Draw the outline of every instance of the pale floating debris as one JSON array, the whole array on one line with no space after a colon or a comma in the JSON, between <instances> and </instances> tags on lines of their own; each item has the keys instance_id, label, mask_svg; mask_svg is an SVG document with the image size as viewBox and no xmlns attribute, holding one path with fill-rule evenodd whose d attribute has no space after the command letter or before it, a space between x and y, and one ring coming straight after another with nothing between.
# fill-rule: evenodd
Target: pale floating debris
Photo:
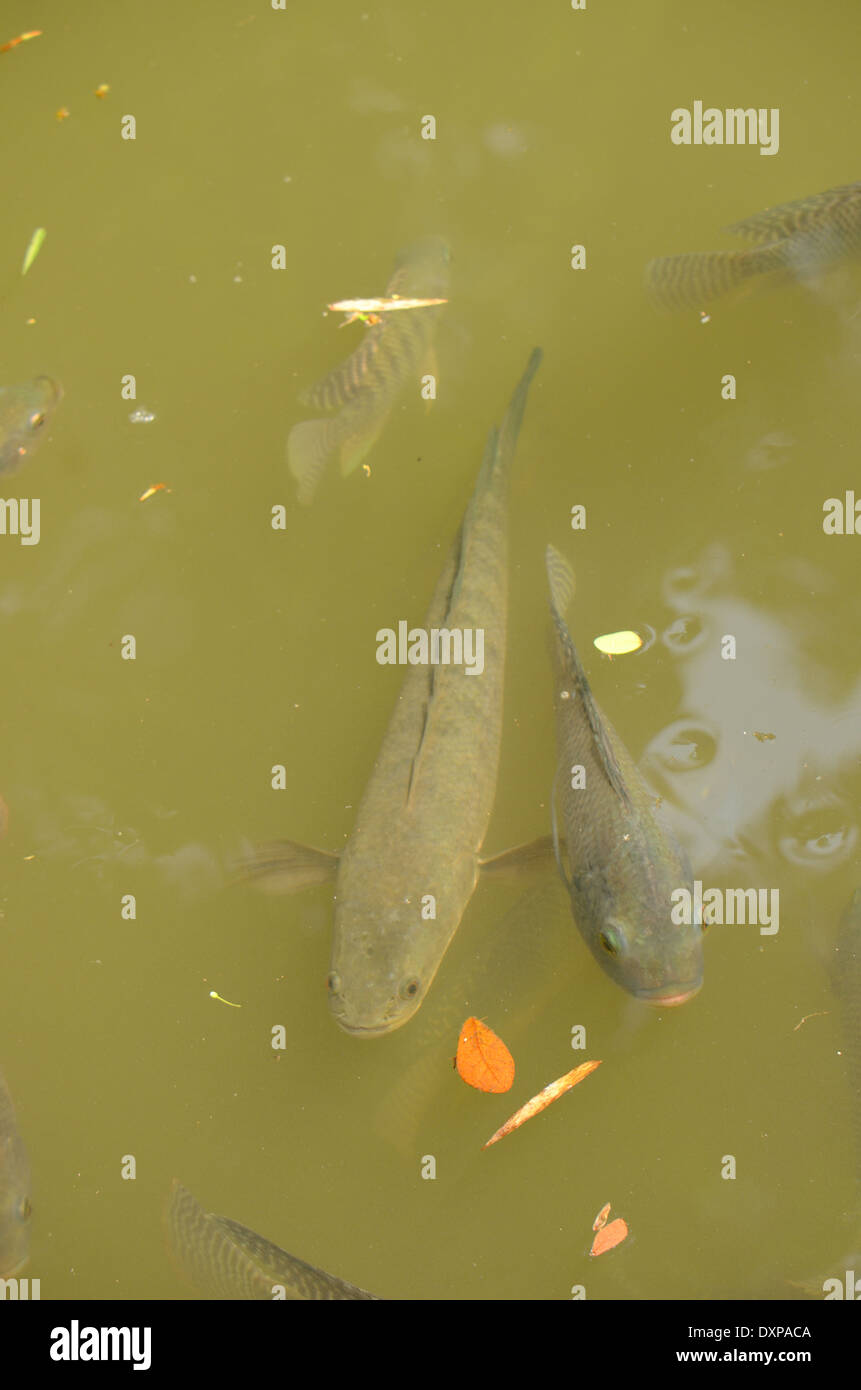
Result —
<instances>
[{"instance_id":1,"label":"pale floating debris","mask_svg":"<svg viewBox=\"0 0 861 1390\"><path fill-rule=\"evenodd\" d=\"M831 1011L815 1011L807 1015L806 1015L794 1026L793 1031L797 1031L810 1019L819 1016L826 1016Z\"/></svg>"},{"instance_id":2,"label":"pale floating debris","mask_svg":"<svg viewBox=\"0 0 861 1390\"><path fill-rule=\"evenodd\" d=\"M26 249L22 265L21 272L22 276L26 275L29 269L35 260L44 242L46 235L46 228L40 227L33 233Z\"/></svg>"},{"instance_id":3,"label":"pale floating debris","mask_svg":"<svg viewBox=\"0 0 861 1390\"><path fill-rule=\"evenodd\" d=\"M389 297L347 299L328 304L326 309L338 312L343 312L347 315L342 327L358 319L365 323L372 325L379 321L380 314L397 310L417 309L423 307L430 307L446 304L449 300L442 298L410 298L393 295Z\"/></svg>"},{"instance_id":4,"label":"pale floating debris","mask_svg":"<svg viewBox=\"0 0 861 1390\"><path fill-rule=\"evenodd\" d=\"M147 424L155 421L157 415L145 408L139 408L129 414L129 421L133 424Z\"/></svg>"},{"instance_id":5,"label":"pale floating debris","mask_svg":"<svg viewBox=\"0 0 861 1390\"><path fill-rule=\"evenodd\" d=\"M95 89L94 93L98 98L103 99L107 96L110 91L110 84L102 83Z\"/></svg>"},{"instance_id":6,"label":"pale floating debris","mask_svg":"<svg viewBox=\"0 0 861 1390\"><path fill-rule=\"evenodd\" d=\"M640 634L632 630L624 630L613 633L594 638L593 645L602 653L613 656L627 654L639 650L643 645L643 639Z\"/></svg>"},{"instance_id":7,"label":"pale floating debris","mask_svg":"<svg viewBox=\"0 0 861 1390\"><path fill-rule=\"evenodd\" d=\"M592 1226L592 1230L596 1231L600 1229L605 1225L611 1209L611 1203L607 1202L597 1215Z\"/></svg>"},{"instance_id":8,"label":"pale floating debris","mask_svg":"<svg viewBox=\"0 0 861 1390\"><path fill-rule=\"evenodd\" d=\"M486 1149L542 1111L568 1091L578 1084L602 1064L600 1060L588 1060L546 1086L515 1112L491 1137L481 1148Z\"/></svg>"},{"instance_id":9,"label":"pale floating debris","mask_svg":"<svg viewBox=\"0 0 861 1390\"><path fill-rule=\"evenodd\" d=\"M753 735L758 741L762 742L773 741L777 736L773 733L756 731L752 731Z\"/></svg>"},{"instance_id":10,"label":"pale floating debris","mask_svg":"<svg viewBox=\"0 0 861 1390\"><path fill-rule=\"evenodd\" d=\"M242 1007L240 1004L234 1003L225 999L214 990L209 991L209 997L210 997L226 1004L232 1007L238 1008Z\"/></svg>"}]
</instances>

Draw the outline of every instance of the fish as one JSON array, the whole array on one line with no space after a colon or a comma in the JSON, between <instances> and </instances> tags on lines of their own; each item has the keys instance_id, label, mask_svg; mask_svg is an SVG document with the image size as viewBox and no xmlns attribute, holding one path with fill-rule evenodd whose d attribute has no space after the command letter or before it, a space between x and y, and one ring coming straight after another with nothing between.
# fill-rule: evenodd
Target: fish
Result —
<instances>
[{"instance_id":1,"label":"fish","mask_svg":"<svg viewBox=\"0 0 861 1390\"><path fill-rule=\"evenodd\" d=\"M427 308L384 314L367 329L359 346L348 358L304 394L302 400L316 410L338 413L301 422L292 427L287 440L288 470L297 483L297 499L301 505L310 505L329 461L337 454L343 477L355 471L374 447L400 394L410 382L418 390L422 374L438 376L432 347L441 308ZM385 291L385 298L448 298L450 250L442 237L427 237L402 250Z\"/></svg>"},{"instance_id":2,"label":"fish","mask_svg":"<svg viewBox=\"0 0 861 1390\"><path fill-rule=\"evenodd\" d=\"M33 453L46 432L46 426L64 395L61 386L45 375L21 385L0 387L0 473L11 472Z\"/></svg>"},{"instance_id":3,"label":"fish","mask_svg":"<svg viewBox=\"0 0 861 1390\"><path fill-rule=\"evenodd\" d=\"M726 230L754 243L746 249L676 255L650 260L646 270L647 285L659 301L669 308L699 308L753 278L783 271L799 279L809 278L834 263L861 253L861 181L767 209L730 226Z\"/></svg>"},{"instance_id":4,"label":"fish","mask_svg":"<svg viewBox=\"0 0 861 1390\"><path fill-rule=\"evenodd\" d=\"M856 1178L861 1186L861 886L855 890L843 915L834 948L831 966L831 980L834 993L839 1000L843 1058L849 1085L851 1118L855 1148Z\"/></svg>"},{"instance_id":5,"label":"fish","mask_svg":"<svg viewBox=\"0 0 861 1390\"><path fill-rule=\"evenodd\" d=\"M205 1211L195 1197L174 1178L166 1210L166 1224L170 1248L184 1275L199 1290L215 1298L231 1300L260 1300L278 1298L292 1301L377 1300L375 1295L302 1261L238 1222Z\"/></svg>"},{"instance_id":6,"label":"fish","mask_svg":"<svg viewBox=\"0 0 861 1390\"><path fill-rule=\"evenodd\" d=\"M31 1212L30 1188L30 1170L27 1152L18 1130L12 1100L4 1078L0 1073L0 1278L10 1277L25 1264L29 1256Z\"/></svg>"},{"instance_id":7,"label":"fish","mask_svg":"<svg viewBox=\"0 0 861 1390\"><path fill-rule=\"evenodd\" d=\"M546 564L555 641L557 741L559 758L553 802L553 832L559 866L568 887L574 919L594 957L613 980L636 997L661 1006L684 1003L700 990L703 971L701 925L675 925L671 919L673 891L684 888L692 892L692 872L686 855L659 819L656 804L622 741L596 703L564 618L574 592L574 576L566 560L553 546L547 546ZM563 867L556 821L557 792L560 798L567 841L568 874ZM573 789L571 771L575 766L585 768L585 787Z\"/></svg>"},{"instance_id":8,"label":"fish","mask_svg":"<svg viewBox=\"0 0 861 1390\"><path fill-rule=\"evenodd\" d=\"M463 666L410 665L358 810L353 830L340 857L290 843L263 847L246 865L245 875L288 890L335 877L335 918L328 988L329 1008L342 1029L359 1038L379 1037L406 1023L421 1005L465 911L484 865L505 871L515 859L529 860L533 845L483 861L480 856L495 797L501 738L507 607L508 480L530 386L543 354L534 350L499 430L491 430L473 494L436 588L424 627L484 631L484 670L471 677ZM536 852L547 854L540 840Z\"/></svg>"}]
</instances>

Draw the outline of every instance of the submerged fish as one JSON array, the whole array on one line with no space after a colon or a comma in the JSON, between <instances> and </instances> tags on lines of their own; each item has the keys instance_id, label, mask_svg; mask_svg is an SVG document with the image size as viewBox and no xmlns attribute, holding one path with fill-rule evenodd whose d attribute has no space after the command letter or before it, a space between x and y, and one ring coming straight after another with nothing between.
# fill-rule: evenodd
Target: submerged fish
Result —
<instances>
[{"instance_id":1,"label":"submerged fish","mask_svg":"<svg viewBox=\"0 0 861 1390\"><path fill-rule=\"evenodd\" d=\"M202 1292L216 1298L234 1300L260 1300L278 1298L295 1301L334 1300L375 1300L376 1296L300 1260L237 1222L205 1211L189 1191L174 1178L166 1212L168 1235L172 1251L186 1277Z\"/></svg>"},{"instance_id":2,"label":"submerged fish","mask_svg":"<svg viewBox=\"0 0 861 1390\"><path fill-rule=\"evenodd\" d=\"M49 420L62 398L62 387L48 377L43 376L18 386L0 387L0 473L11 471L34 452Z\"/></svg>"},{"instance_id":3,"label":"submerged fish","mask_svg":"<svg viewBox=\"0 0 861 1390\"><path fill-rule=\"evenodd\" d=\"M801 279L812 276L834 262L861 253L861 181L766 210L726 228L756 244L743 250L684 254L653 259L646 268L647 283L658 299L670 307L697 308L742 284L751 277L782 271Z\"/></svg>"},{"instance_id":4,"label":"submerged fish","mask_svg":"<svg viewBox=\"0 0 861 1390\"><path fill-rule=\"evenodd\" d=\"M850 1090L851 1118L854 1131L857 1179L861 1184L861 888L857 888L843 916L834 951L832 966L832 987L841 1004L842 1049Z\"/></svg>"},{"instance_id":5,"label":"submerged fish","mask_svg":"<svg viewBox=\"0 0 861 1390\"><path fill-rule=\"evenodd\" d=\"M701 926L672 923L672 892L683 887L692 892L692 874L687 857L658 819L655 804L621 739L597 706L564 618L575 586L567 561L550 545L546 557L555 640L557 695L558 788L567 840L569 873L568 884L574 919L596 959L615 981L638 997L660 1005L680 1004L696 993L702 982ZM571 786L574 767L585 769L585 785L579 790Z\"/></svg>"},{"instance_id":6,"label":"submerged fish","mask_svg":"<svg viewBox=\"0 0 861 1390\"><path fill-rule=\"evenodd\" d=\"M422 374L436 374L432 345L440 308L426 308L383 314L366 332L362 342L350 357L307 392L303 399L317 410L339 411L331 417L303 421L292 428L287 442L288 468L298 484L298 501L304 505L311 502L321 477L331 458L338 453L342 476L351 473L362 463L381 433L400 393L409 382L418 390ZM434 298L447 296L450 252L444 240L431 236L406 248L400 255L385 292L386 299Z\"/></svg>"},{"instance_id":7,"label":"submerged fish","mask_svg":"<svg viewBox=\"0 0 861 1390\"><path fill-rule=\"evenodd\" d=\"M425 628L484 631L484 670L471 676L463 665L410 665L362 800L351 836L340 858L292 844L264 848L248 872L278 880L289 890L336 873L334 938L328 987L330 1009L343 1029L362 1038L384 1034L406 1022L421 1005L477 883L480 855L495 797L501 735L507 607L508 479L530 383L542 357L535 349L499 430L491 432L475 488L428 611Z\"/></svg>"},{"instance_id":8,"label":"submerged fish","mask_svg":"<svg viewBox=\"0 0 861 1390\"><path fill-rule=\"evenodd\" d=\"M30 1169L26 1149L18 1131L11 1097L5 1082L0 1073L0 1278L10 1277L23 1266L29 1256L29 1243L31 1210L30 1199Z\"/></svg>"}]
</instances>

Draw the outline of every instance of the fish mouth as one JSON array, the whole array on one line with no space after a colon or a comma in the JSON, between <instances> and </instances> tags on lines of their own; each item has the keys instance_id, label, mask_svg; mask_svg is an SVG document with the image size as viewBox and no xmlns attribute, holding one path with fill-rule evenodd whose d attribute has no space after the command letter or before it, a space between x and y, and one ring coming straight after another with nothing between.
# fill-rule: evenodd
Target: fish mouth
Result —
<instances>
[{"instance_id":1,"label":"fish mouth","mask_svg":"<svg viewBox=\"0 0 861 1390\"><path fill-rule=\"evenodd\" d=\"M668 990L660 989L652 991L642 991L637 996L654 1007L675 1007L688 1001L698 993L703 981L698 981L690 985L672 988Z\"/></svg>"},{"instance_id":2,"label":"fish mouth","mask_svg":"<svg viewBox=\"0 0 861 1390\"><path fill-rule=\"evenodd\" d=\"M356 1025L347 1023L337 1018L338 1026L349 1035L361 1038L367 1038L381 1036L393 1030L399 1024L365 1025Z\"/></svg>"},{"instance_id":3,"label":"fish mouth","mask_svg":"<svg viewBox=\"0 0 861 1390\"><path fill-rule=\"evenodd\" d=\"M382 1036L400 1027L411 1015L375 1023L365 1024L354 1022L341 1015L333 1009L333 1016L340 1029L350 1035L361 1038L369 1038Z\"/></svg>"}]
</instances>

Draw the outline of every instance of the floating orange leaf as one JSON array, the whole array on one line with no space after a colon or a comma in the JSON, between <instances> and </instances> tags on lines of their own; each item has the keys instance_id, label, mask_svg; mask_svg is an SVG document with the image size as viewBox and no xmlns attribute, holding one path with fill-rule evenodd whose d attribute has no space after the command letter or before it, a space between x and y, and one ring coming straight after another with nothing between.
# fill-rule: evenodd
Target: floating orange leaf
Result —
<instances>
[{"instance_id":1,"label":"floating orange leaf","mask_svg":"<svg viewBox=\"0 0 861 1390\"><path fill-rule=\"evenodd\" d=\"M460 1030L456 1059L457 1072L466 1083L484 1092L502 1093L508 1091L513 1083L515 1071L514 1059L505 1044L486 1024L474 1017L469 1017Z\"/></svg>"},{"instance_id":2,"label":"floating orange leaf","mask_svg":"<svg viewBox=\"0 0 861 1390\"><path fill-rule=\"evenodd\" d=\"M594 1232L600 1229L605 1225L611 1209L611 1204L607 1203L601 1210L596 1217L592 1228Z\"/></svg>"},{"instance_id":3,"label":"floating orange leaf","mask_svg":"<svg viewBox=\"0 0 861 1390\"><path fill-rule=\"evenodd\" d=\"M594 1257L606 1252L618 1245L628 1236L629 1232L626 1222L621 1218L617 1218L608 1224L601 1227L596 1235L589 1253Z\"/></svg>"},{"instance_id":4,"label":"floating orange leaf","mask_svg":"<svg viewBox=\"0 0 861 1390\"><path fill-rule=\"evenodd\" d=\"M511 1116L482 1147L487 1148L537 1114L585 1078L601 1064L600 1060L586 1061L547 1086Z\"/></svg>"}]
</instances>

